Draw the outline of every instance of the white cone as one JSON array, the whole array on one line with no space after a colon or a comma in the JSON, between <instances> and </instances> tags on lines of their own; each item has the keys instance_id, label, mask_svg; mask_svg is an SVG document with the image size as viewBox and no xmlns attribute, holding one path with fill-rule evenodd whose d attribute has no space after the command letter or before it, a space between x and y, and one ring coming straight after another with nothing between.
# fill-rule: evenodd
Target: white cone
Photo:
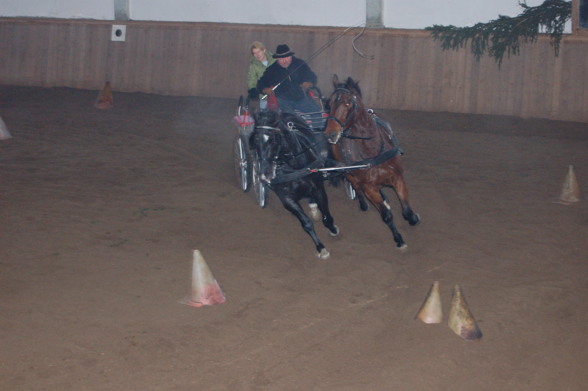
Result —
<instances>
[{"instance_id":1,"label":"white cone","mask_svg":"<svg viewBox=\"0 0 588 391\"><path fill-rule=\"evenodd\" d=\"M443 314L440 293L439 282L435 281L431 287L424 302L423 303L415 318L419 319L423 322L427 324L434 324L441 323L443 319Z\"/></svg>"},{"instance_id":2,"label":"white cone","mask_svg":"<svg viewBox=\"0 0 588 391\"><path fill-rule=\"evenodd\" d=\"M4 122L0 116L0 140L4 140L8 139L12 137L7 128L5 123Z\"/></svg>"},{"instance_id":3,"label":"white cone","mask_svg":"<svg viewBox=\"0 0 588 391\"><path fill-rule=\"evenodd\" d=\"M580 190L578 185L576 176L572 165L570 165L566 177L562 186L562 190L559 199L560 203L569 204L580 201L581 197Z\"/></svg>"},{"instance_id":4,"label":"white cone","mask_svg":"<svg viewBox=\"0 0 588 391\"><path fill-rule=\"evenodd\" d=\"M470 311L460 289L459 285L455 285L450 310L448 323L449 327L459 336L467 340L477 340L482 337L482 333L479 328L476 321Z\"/></svg>"},{"instance_id":5,"label":"white cone","mask_svg":"<svg viewBox=\"0 0 588 391\"><path fill-rule=\"evenodd\" d=\"M191 294L181 300L180 303L196 307L201 307L204 305L211 305L223 303L225 302L225 297L217 282L213 276L209 268L199 250L193 250L193 257Z\"/></svg>"}]
</instances>

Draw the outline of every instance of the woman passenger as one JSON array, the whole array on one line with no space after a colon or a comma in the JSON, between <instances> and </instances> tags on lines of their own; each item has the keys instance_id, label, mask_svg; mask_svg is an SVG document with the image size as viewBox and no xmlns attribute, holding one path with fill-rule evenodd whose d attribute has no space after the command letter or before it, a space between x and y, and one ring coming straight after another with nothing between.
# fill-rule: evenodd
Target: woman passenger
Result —
<instances>
[{"instance_id":1,"label":"woman passenger","mask_svg":"<svg viewBox=\"0 0 588 391\"><path fill-rule=\"evenodd\" d=\"M254 41L250 46L251 58L247 77L248 95L251 100L260 100L260 109L265 110L267 106L267 100L261 100L260 97L264 94L256 89L257 83L265 71L267 67L277 60L273 58L273 54L265 48L264 44L258 41Z\"/></svg>"}]
</instances>

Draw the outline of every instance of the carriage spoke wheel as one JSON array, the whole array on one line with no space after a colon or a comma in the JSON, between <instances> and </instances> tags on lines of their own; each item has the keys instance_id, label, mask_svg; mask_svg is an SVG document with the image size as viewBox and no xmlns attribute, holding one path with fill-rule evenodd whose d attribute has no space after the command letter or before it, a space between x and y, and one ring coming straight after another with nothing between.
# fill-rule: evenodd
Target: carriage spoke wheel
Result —
<instances>
[{"instance_id":1,"label":"carriage spoke wheel","mask_svg":"<svg viewBox=\"0 0 588 391\"><path fill-rule=\"evenodd\" d=\"M250 188L251 178L251 167L249 154L247 153L247 149L245 140L243 136L239 134L239 136L235 138L234 145L234 162L235 172L239 186L243 192L247 192Z\"/></svg>"},{"instance_id":2,"label":"carriage spoke wheel","mask_svg":"<svg viewBox=\"0 0 588 391\"><path fill-rule=\"evenodd\" d=\"M260 179L259 174L259 160L255 156L252 166L252 179L255 195L256 201L261 208L263 208L266 206L267 194L267 188L264 182Z\"/></svg>"}]
</instances>

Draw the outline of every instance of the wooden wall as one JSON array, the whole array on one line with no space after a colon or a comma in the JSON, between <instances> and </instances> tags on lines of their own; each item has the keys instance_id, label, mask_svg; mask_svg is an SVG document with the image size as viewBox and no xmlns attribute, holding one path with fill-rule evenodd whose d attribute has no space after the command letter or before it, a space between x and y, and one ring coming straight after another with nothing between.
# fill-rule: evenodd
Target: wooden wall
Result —
<instances>
[{"instance_id":1,"label":"wooden wall","mask_svg":"<svg viewBox=\"0 0 588 391\"><path fill-rule=\"evenodd\" d=\"M318 50L325 49L309 63L319 77L319 86L327 96L332 90L330 77L336 72L341 78L351 76L360 81L366 103L375 108L507 115L588 122L588 36L568 35L562 44L560 55L556 58L547 38L542 36L537 43L524 45L520 55L505 59L500 69L489 57L477 62L467 50L443 52L427 32L416 30L367 30L355 43L357 48L366 55L374 56L374 60L362 57L353 50L352 38L360 30L354 30L342 36L343 28L328 28L195 23L127 22L126 42L110 42L112 22L101 21L0 18L0 84L49 87L60 86L100 90L106 80L111 81L114 91L134 91L174 95L191 95L234 98L245 92L245 78L249 59L248 46L254 40L265 42L271 51L280 43L287 43L299 58L306 59ZM330 47L323 47L338 37Z\"/></svg>"}]
</instances>

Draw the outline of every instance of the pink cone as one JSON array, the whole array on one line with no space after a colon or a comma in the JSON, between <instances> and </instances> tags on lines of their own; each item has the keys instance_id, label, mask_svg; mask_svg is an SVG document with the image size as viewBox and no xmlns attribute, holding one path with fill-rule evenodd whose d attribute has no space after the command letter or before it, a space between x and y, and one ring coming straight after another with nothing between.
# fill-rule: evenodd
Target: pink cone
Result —
<instances>
[{"instance_id":1,"label":"pink cone","mask_svg":"<svg viewBox=\"0 0 588 391\"><path fill-rule=\"evenodd\" d=\"M180 303L196 307L201 307L205 305L211 305L223 303L225 302L225 297L217 282L213 276L209 268L199 250L194 250L193 255L192 282L190 295L180 300Z\"/></svg>"}]
</instances>

